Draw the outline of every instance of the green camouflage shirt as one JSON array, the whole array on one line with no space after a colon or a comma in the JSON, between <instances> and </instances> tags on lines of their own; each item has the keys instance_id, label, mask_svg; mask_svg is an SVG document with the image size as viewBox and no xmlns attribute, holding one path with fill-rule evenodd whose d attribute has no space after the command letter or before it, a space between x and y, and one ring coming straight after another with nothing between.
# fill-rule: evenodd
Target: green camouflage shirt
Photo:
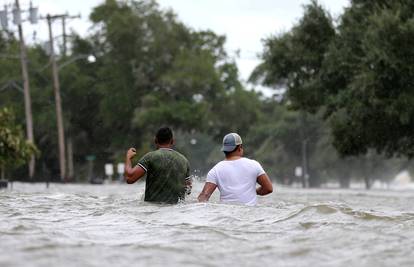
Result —
<instances>
[{"instance_id":1,"label":"green camouflage shirt","mask_svg":"<svg viewBox=\"0 0 414 267\"><path fill-rule=\"evenodd\" d=\"M190 169L188 160L181 154L171 149L162 148L148 153L139 160L138 165L145 169L146 173L145 201L169 203L177 203L180 199L184 199L185 193L185 181L190 175Z\"/></svg>"}]
</instances>

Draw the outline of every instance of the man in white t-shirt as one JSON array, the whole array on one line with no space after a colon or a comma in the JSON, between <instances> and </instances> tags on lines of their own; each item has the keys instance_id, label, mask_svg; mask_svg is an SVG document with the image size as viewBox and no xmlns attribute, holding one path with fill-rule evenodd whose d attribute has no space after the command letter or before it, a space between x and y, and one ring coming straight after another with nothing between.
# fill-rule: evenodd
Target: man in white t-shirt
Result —
<instances>
[{"instance_id":1,"label":"man in white t-shirt","mask_svg":"<svg viewBox=\"0 0 414 267\"><path fill-rule=\"evenodd\" d=\"M243 157L243 149L241 137L236 133L229 133L223 139L223 143L222 150L225 154L225 160L221 161L214 166L208 173L204 187L198 198L200 202L208 201L211 195L218 186L220 193L220 200L223 202L240 203L248 205L255 205L257 202L257 195L266 195L273 192L272 183L260 164L256 161ZM256 189L256 182L261 186Z\"/></svg>"}]
</instances>

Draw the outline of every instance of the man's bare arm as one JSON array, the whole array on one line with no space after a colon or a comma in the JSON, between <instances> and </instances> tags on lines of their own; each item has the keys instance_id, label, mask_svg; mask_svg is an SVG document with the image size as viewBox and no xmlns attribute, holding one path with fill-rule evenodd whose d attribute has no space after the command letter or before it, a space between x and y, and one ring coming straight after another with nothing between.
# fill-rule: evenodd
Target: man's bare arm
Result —
<instances>
[{"instance_id":1,"label":"man's bare arm","mask_svg":"<svg viewBox=\"0 0 414 267\"><path fill-rule=\"evenodd\" d=\"M198 197L198 201L201 202L207 202L214 191L217 187L217 185L209 182L206 182L202 191Z\"/></svg>"},{"instance_id":2,"label":"man's bare arm","mask_svg":"<svg viewBox=\"0 0 414 267\"><path fill-rule=\"evenodd\" d=\"M134 167L132 167L131 159L136 155L136 151L134 148L130 148L127 153L126 158L125 165L125 169L124 176L127 183L130 184L134 183L142 177L144 176L146 171L140 166L139 165Z\"/></svg>"},{"instance_id":3,"label":"man's bare arm","mask_svg":"<svg viewBox=\"0 0 414 267\"><path fill-rule=\"evenodd\" d=\"M273 192L273 188L272 183L270 179L267 174L263 174L257 177L257 183L261 186L256 189L257 195L259 195L263 196L269 194Z\"/></svg>"}]
</instances>

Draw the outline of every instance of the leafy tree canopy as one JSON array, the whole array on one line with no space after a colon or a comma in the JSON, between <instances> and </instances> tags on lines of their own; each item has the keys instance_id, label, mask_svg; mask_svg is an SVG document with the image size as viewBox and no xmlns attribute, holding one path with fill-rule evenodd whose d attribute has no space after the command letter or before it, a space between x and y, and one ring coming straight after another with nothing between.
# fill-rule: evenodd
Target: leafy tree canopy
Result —
<instances>
[{"instance_id":1,"label":"leafy tree canopy","mask_svg":"<svg viewBox=\"0 0 414 267\"><path fill-rule=\"evenodd\" d=\"M288 90L288 98L293 108L300 109L315 113L322 109L325 120L329 122L333 136L333 143L341 155L351 155L366 154L370 148L388 155L404 155L410 157L414 156L414 140L413 136L414 118L413 64L414 58L413 49L414 22L413 17L414 4L410 1L397 1L385 0L381 1L355 0L340 18L338 25L334 29L331 17L314 1L305 8L305 14L296 26L289 32L266 40L262 63L253 74L252 79L261 81L265 84L283 86Z\"/></svg>"}]
</instances>

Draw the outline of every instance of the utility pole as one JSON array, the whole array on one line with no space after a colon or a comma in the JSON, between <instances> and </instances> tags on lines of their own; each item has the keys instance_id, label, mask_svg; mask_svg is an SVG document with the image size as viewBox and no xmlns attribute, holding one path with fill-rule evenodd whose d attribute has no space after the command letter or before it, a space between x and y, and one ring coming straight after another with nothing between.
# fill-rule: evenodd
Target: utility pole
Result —
<instances>
[{"instance_id":1,"label":"utility pole","mask_svg":"<svg viewBox=\"0 0 414 267\"><path fill-rule=\"evenodd\" d=\"M69 15L67 12L66 14L58 15L54 16L54 18L58 19L59 17L62 21L62 36L63 40L62 53L63 57L66 57L67 55L67 39L68 35L65 33L67 32L66 29L67 24L66 23L68 19L74 19L81 18L81 15Z\"/></svg>"},{"instance_id":2,"label":"utility pole","mask_svg":"<svg viewBox=\"0 0 414 267\"><path fill-rule=\"evenodd\" d=\"M60 172L60 177L63 182L66 178L66 166L65 145L64 130L62 110L61 101L60 89L60 85L56 60L54 50L54 41L52 27L52 22L57 16L51 16L48 14L46 18L48 23L50 44L50 57L52 68L53 85L55 98L56 114L58 133L59 160Z\"/></svg>"},{"instance_id":3,"label":"utility pole","mask_svg":"<svg viewBox=\"0 0 414 267\"><path fill-rule=\"evenodd\" d=\"M21 12L20 7L19 0L15 0L15 8L13 12L15 16L14 21L16 25L17 23L20 42L20 55L22 74L23 78L24 100L25 108L26 126L27 138L30 142L34 144L33 126L32 113L31 100L29 82L29 78L27 66L27 55L25 43L23 34L23 30L21 18ZM35 172L35 158L36 157L32 156L29 163L29 176L32 180Z\"/></svg>"},{"instance_id":4,"label":"utility pole","mask_svg":"<svg viewBox=\"0 0 414 267\"><path fill-rule=\"evenodd\" d=\"M302 168L303 172L302 173L303 177L302 178L302 184L303 188L305 188L309 187L309 180L308 167L307 148L307 140L305 139L306 140L302 140Z\"/></svg>"},{"instance_id":5,"label":"utility pole","mask_svg":"<svg viewBox=\"0 0 414 267\"><path fill-rule=\"evenodd\" d=\"M67 43L66 26L66 16L62 16L62 27L63 43L63 52L62 50L63 57L66 57L67 53Z\"/></svg>"},{"instance_id":6,"label":"utility pole","mask_svg":"<svg viewBox=\"0 0 414 267\"><path fill-rule=\"evenodd\" d=\"M54 48L54 39L53 35L52 24L55 19L60 19L64 20L67 18L75 18L79 16L69 16L68 14L58 15L53 15L48 14L46 17L48 25L49 32L50 46L50 57L52 68L53 86L54 90L56 110L56 114L58 133L59 160L60 172L61 180L64 181L68 178L66 172L66 161L65 142L65 138L62 107L61 101L60 86L58 68L55 55ZM66 56L66 23L67 22L63 21L64 47L63 52ZM71 148L68 150L71 151Z\"/></svg>"},{"instance_id":7,"label":"utility pole","mask_svg":"<svg viewBox=\"0 0 414 267\"><path fill-rule=\"evenodd\" d=\"M74 178L74 173L73 152L73 143L70 131L68 133L67 143L67 147L68 167L68 172L67 176L70 181ZM62 27L63 43L62 54L65 59L67 55L67 43L66 24L66 20L69 19L80 18L80 15L75 16L71 16L67 14L61 16L62 22Z\"/></svg>"},{"instance_id":8,"label":"utility pole","mask_svg":"<svg viewBox=\"0 0 414 267\"><path fill-rule=\"evenodd\" d=\"M302 184L303 188L305 188L309 187L309 175L308 150L308 138L306 128L306 113L301 111L300 116L300 130L302 150L301 152L302 156Z\"/></svg>"}]
</instances>

